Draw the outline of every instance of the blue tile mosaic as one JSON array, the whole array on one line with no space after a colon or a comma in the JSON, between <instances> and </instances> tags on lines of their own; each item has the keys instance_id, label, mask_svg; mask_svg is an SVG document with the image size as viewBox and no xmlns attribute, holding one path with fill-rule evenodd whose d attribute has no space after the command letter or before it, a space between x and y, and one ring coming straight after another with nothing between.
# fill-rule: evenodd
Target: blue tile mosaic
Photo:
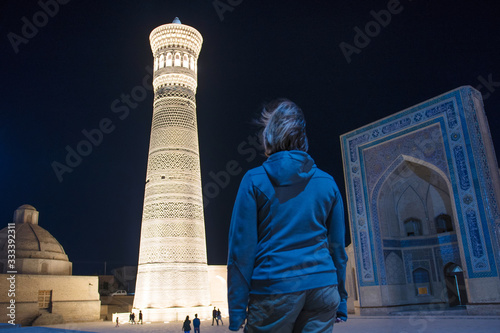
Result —
<instances>
[{"instance_id":1,"label":"blue tile mosaic","mask_svg":"<svg viewBox=\"0 0 500 333\"><path fill-rule=\"evenodd\" d=\"M421 238L417 239L407 238L398 240L396 239L384 239L383 244L384 248L392 247L397 248L413 247L432 246L443 244L449 244L447 243L457 242L457 238L456 234L446 234L444 235L430 236L427 238Z\"/></svg>"},{"instance_id":2,"label":"blue tile mosaic","mask_svg":"<svg viewBox=\"0 0 500 333\"><path fill-rule=\"evenodd\" d=\"M386 248L403 248L402 254L407 282L411 281L411 272L417 264L430 271L434 280L442 278L435 272L449 262L461 263L469 278L478 278L498 275L494 247L498 253L498 240L490 232L495 229L490 226L500 215L491 175L486 145L492 141L483 141L484 129L477 113L483 113L480 93L469 87L462 87L341 136L344 153L343 157L350 223L360 277L359 285L386 284L384 260L388 253ZM434 169L446 179L453 194L453 203L456 209L457 234L461 235L459 244L455 234L421 239L387 240L381 233L377 200L383 184L405 159ZM412 247L426 247L431 255L420 252ZM461 259L459 247L463 249L465 257Z\"/></svg>"},{"instance_id":3,"label":"blue tile mosaic","mask_svg":"<svg viewBox=\"0 0 500 333\"><path fill-rule=\"evenodd\" d=\"M456 166L460 183L460 186L463 191L468 190L470 187L470 182L468 174L467 164L465 158L463 147L459 146L455 146L453 150L456 163Z\"/></svg>"}]
</instances>

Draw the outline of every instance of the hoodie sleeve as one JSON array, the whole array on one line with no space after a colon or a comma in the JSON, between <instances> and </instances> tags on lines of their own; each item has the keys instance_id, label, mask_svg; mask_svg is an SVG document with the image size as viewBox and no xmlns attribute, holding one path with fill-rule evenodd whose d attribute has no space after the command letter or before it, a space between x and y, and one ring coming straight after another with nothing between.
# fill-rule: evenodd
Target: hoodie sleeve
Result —
<instances>
[{"instance_id":1,"label":"hoodie sleeve","mask_svg":"<svg viewBox=\"0 0 500 333\"><path fill-rule=\"evenodd\" d=\"M247 308L252 275L253 271L258 237L257 234L257 205L250 176L247 172L240 185L233 210L229 234L228 265L227 263L228 275L227 279L228 287L228 297L230 330L237 331L243 324L247 316Z\"/></svg>"},{"instance_id":2,"label":"hoodie sleeve","mask_svg":"<svg viewBox=\"0 0 500 333\"><path fill-rule=\"evenodd\" d=\"M347 320L347 293L345 286L347 255L345 249L345 225L343 201L340 192L336 188L336 200L333 206L328 219L330 252L337 270L338 289L341 301L337 312L337 316L345 321Z\"/></svg>"}]
</instances>

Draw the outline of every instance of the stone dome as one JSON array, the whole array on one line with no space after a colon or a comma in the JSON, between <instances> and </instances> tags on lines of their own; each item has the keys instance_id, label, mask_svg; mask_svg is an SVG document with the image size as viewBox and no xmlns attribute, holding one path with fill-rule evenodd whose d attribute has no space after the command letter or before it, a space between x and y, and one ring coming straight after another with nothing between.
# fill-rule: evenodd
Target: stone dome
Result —
<instances>
[{"instance_id":1,"label":"stone dome","mask_svg":"<svg viewBox=\"0 0 500 333\"><path fill-rule=\"evenodd\" d=\"M27 204L25 204L21 206L18 209L18 210L23 209L33 210L36 211L36 208L34 206Z\"/></svg>"},{"instance_id":2,"label":"stone dome","mask_svg":"<svg viewBox=\"0 0 500 333\"><path fill-rule=\"evenodd\" d=\"M15 229L15 254L16 258L15 269L17 273L32 274L40 274L71 275L72 265L60 243L46 230L38 225L38 212L32 205L22 205L14 212L14 223L11 223L0 231L0 252L7 254L8 250L8 239L9 229ZM2 255L0 262L4 266L1 271L5 272L8 270L6 261L7 255Z\"/></svg>"}]
</instances>

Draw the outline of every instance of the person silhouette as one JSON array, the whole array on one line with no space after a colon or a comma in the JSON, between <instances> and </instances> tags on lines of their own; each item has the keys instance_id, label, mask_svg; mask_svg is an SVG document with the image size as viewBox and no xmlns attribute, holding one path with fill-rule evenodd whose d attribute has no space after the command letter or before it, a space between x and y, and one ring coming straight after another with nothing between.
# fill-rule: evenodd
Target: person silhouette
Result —
<instances>
[{"instance_id":1,"label":"person silhouette","mask_svg":"<svg viewBox=\"0 0 500 333\"><path fill-rule=\"evenodd\" d=\"M262 111L259 122L262 127L261 137L267 159L261 166L250 170L243 176L235 201L230 225L227 275L229 315L229 329L236 332L246 321L245 332L276 332L284 330L298 332L332 332L336 315L347 319L347 295L345 284L347 255L345 249L345 226L343 200L339 189L333 177L318 168L309 153L304 114L296 104L286 99L280 99L267 104Z\"/></svg>"},{"instance_id":2,"label":"person silhouette","mask_svg":"<svg viewBox=\"0 0 500 333\"><path fill-rule=\"evenodd\" d=\"M185 333L190 333L191 329L190 323L192 322L189 320L189 316L186 316L186 318L183 324L182 330L183 329Z\"/></svg>"},{"instance_id":3,"label":"person silhouette","mask_svg":"<svg viewBox=\"0 0 500 333\"><path fill-rule=\"evenodd\" d=\"M222 325L223 325L223 323L220 310L218 307L217 312L217 319L220 320Z\"/></svg>"},{"instance_id":4,"label":"person silhouette","mask_svg":"<svg viewBox=\"0 0 500 333\"><path fill-rule=\"evenodd\" d=\"M214 324L214 320L216 321L217 325L219 325L217 317L217 311L215 306L212 312L213 317L212 320L212 327Z\"/></svg>"},{"instance_id":5,"label":"person silhouette","mask_svg":"<svg viewBox=\"0 0 500 333\"><path fill-rule=\"evenodd\" d=\"M200 320L197 316L197 314L195 314L195 318L193 320L194 333L200 333Z\"/></svg>"}]
</instances>

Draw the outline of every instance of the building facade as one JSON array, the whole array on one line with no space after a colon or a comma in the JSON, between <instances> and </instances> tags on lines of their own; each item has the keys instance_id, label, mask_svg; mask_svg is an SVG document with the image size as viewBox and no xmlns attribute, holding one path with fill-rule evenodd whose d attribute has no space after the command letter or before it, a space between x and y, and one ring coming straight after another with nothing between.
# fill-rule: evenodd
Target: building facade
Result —
<instances>
[{"instance_id":1,"label":"building facade","mask_svg":"<svg viewBox=\"0 0 500 333\"><path fill-rule=\"evenodd\" d=\"M72 276L72 264L59 242L46 230L38 224L39 213L32 205L22 205L14 213L14 221L0 231L0 290L5 291L0 294L0 322L25 325L43 325L67 322L94 321L99 320L101 303L99 297L97 276Z\"/></svg>"},{"instance_id":2,"label":"building facade","mask_svg":"<svg viewBox=\"0 0 500 333\"><path fill-rule=\"evenodd\" d=\"M498 166L480 93L470 87L462 87L345 134L341 138L352 244L350 260L354 263L347 277L355 283L353 306L357 314L384 314L398 310L423 309L438 310L460 305L470 313L500 313L499 245L500 219L499 205L500 183Z\"/></svg>"},{"instance_id":3,"label":"building facade","mask_svg":"<svg viewBox=\"0 0 500 333\"><path fill-rule=\"evenodd\" d=\"M150 33L150 41L154 60L154 75L153 82L154 92L153 115L145 190L138 268L134 304L134 308L142 311L146 321L176 320L188 314L193 315L193 306L201 317L210 313L210 290L208 272L202 196L195 95L197 87L197 60L202 44L202 35L195 29L182 23L176 18L173 23L157 27Z\"/></svg>"}]
</instances>

